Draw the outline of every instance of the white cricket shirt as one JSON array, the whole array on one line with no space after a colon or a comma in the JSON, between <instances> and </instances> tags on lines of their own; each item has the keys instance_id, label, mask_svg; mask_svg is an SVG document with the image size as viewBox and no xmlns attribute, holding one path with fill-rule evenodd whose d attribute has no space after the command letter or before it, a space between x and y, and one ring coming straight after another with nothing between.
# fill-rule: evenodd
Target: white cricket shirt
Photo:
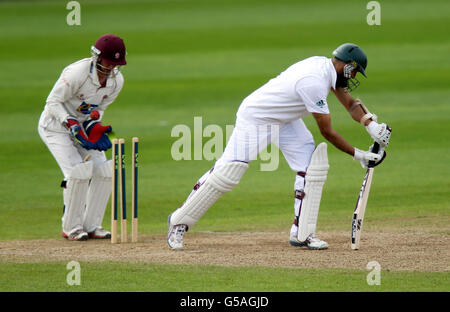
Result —
<instances>
[{"instance_id":1,"label":"white cricket shirt","mask_svg":"<svg viewBox=\"0 0 450 312\"><path fill-rule=\"evenodd\" d=\"M66 67L61 74L47 98L45 107L39 122L40 126L48 130L61 132L68 132L64 124L67 117L71 116L77 119L81 123L88 119L91 111L99 110L101 120L104 110L115 100L122 88L124 82L123 75L115 68L115 74L108 77L105 87L102 88L98 80L98 75L91 58L85 58Z\"/></svg>"},{"instance_id":2,"label":"white cricket shirt","mask_svg":"<svg viewBox=\"0 0 450 312\"><path fill-rule=\"evenodd\" d=\"M335 89L337 74L331 59L326 57L314 56L295 63L280 74L252 93L244 99L237 113L237 117L259 124L279 124L289 122L301 118L310 113L316 113L329 114L328 104L326 100L331 88Z\"/></svg>"}]
</instances>

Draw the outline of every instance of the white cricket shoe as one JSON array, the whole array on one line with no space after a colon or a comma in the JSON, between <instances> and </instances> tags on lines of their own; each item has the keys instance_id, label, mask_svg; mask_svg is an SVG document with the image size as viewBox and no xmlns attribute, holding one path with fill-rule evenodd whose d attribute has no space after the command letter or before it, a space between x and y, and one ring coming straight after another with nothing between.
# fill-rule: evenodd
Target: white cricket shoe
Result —
<instances>
[{"instance_id":1,"label":"white cricket shoe","mask_svg":"<svg viewBox=\"0 0 450 312\"><path fill-rule=\"evenodd\" d=\"M169 230L167 236L167 240L169 247L175 250L182 250L183 248L183 237L185 233L187 230L187 225L182 224L176 225L172 225L170 222L171 215L170 214L168 222L169 226Z\"/></svg>"},{"instance_id":2,"label":"white cricket shoe","mask_svg":"<svg viewBox=\"0 0 450 312\"><path fill-rule=\"evenodd\" d=\"M313 234L312 234L307 238L306 243L306 245L308 249L319 250L327 249L328 247L328 243L318 238Z\"/></svg>"},{"instance_id":3,"label":"white cricket shoe","mask_svg":"<svg viewBox=\"0 0 450 312\"><path fill-rule=\"evenodd\" d=\"M292 224L290 231L290 239L289 241L290 245L297 247L299 247L306 246L306 242L302 242L298 240L297 235L298 237L298 226L294 224Z\"/></svg>"},{"instance_id":4,"label":"white cricket shoe","mask_svg":"<svg viewBox=\"0 0 450 312\"><path fill-rule=\"evenodd\" d=\"M302 242L298 240L297 236L291 236L289 241L290 245L298 247L306 246L309 249L316 250L320 250L327 249L328 247L328 243L318 238L313 234L310 234L306 240L306 241Z\"/></svg>"},{"instance_id":5,"label":"white cricket shoe","mask_svg":"<svg viewBox=\"0 0 450 312\"><path fill-rule=\"evenodd\" d=\"M101 227L97 227L93 232L89 232L88 234L89 238L94 239L110 239L111 237L111 233Z\"/></svg>"},{"instance_id":6,"label":"white cricket shoe","mask_svg":"<svg viewBox=\"0 0 450 312\"><path fill-rule=\"evenodd\" d=\"M62 234L62 236L70 241L86 241L88 238L88 233L87 233L80 229L77 229L68 234L63 231Z\"/></svg>"},{"instance_id":7,"label":"white cricket shoe","mask_svg":"<svg viewBox=\"0 0 450 312\"><path fill-rule=\"evenodd\" d=\"M289 242L290 245L292 246L299 247L306 246L306 242L302 242L298 240L297 235L293 236L291 235Z\"/></svg>"}]
</instances>

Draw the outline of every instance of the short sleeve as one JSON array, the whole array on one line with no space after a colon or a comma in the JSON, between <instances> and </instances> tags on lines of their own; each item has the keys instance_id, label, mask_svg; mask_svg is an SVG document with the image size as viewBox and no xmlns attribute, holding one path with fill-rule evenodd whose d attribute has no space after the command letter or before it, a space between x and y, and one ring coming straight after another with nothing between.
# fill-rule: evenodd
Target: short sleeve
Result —
<instances>
[{"instance_id":1,"label":"short sleeve","mask_svg":"<svg viewBox=\"0 0 450 312\"><path fill-rule=\"evenodd\" d=\"M313 113L329 114L329 110L328 105L326 100L329 92L327 88L319 78L312 76L301 78L296 84L296 91L299 96L301 100L304 104L308 112Z\"/></svg>"}]
</instances>

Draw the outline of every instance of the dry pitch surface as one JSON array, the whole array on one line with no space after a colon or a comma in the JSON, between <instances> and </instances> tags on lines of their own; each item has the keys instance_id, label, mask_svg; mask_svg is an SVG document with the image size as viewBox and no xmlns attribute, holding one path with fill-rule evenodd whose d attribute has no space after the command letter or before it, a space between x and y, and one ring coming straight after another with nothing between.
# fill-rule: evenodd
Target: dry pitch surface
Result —
<instances>
[{"instance_id":1,"label":"dry pitch surface","mask_svg":"<svg viewBox=\"0 0 450 312\"><path fill-rule=\"evenodd\" d=\"M302 268L340 268L365 270L368 262L375 261L380 263L382 270L449 272L450 244L449 236L444 234L408 233L363 233L360 250L354 251L350 249L349 232L318 232L318 236L328 242L330 247L326 250L316 251L301 247L293 247L288 244L288 232L198 232L185 235L185 249L181 251L171 251L167 245L165 235L155 235L141 236L137 244L129 243L112 245L108 240L90 240L86 242L70 242L62 238L41 240L11 241L0 242L0 261L18 262L82 261L119 261L176 264L234 266L295 267Z\"/></svg>"}]
</instances>

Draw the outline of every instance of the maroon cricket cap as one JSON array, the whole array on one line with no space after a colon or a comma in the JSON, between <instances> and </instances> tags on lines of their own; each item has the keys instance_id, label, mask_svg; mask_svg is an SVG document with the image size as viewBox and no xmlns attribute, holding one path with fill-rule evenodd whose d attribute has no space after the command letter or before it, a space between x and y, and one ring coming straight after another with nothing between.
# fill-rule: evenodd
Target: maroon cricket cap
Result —
<instances>
[{"instance_id":1,"label":"maroon cricket cap","mask_svg":"<svg viewBox=\"0 0 450 312\"><path fill-rule=\"evenodd\" d=\"M125 46L123 40L119 37L113 34L105 34L98 39L95 44L95 48L101 51L100 56L102 60L111 65L126 65L127 63L125 58L126 52Z\"/></svg>"}]
</instances>

